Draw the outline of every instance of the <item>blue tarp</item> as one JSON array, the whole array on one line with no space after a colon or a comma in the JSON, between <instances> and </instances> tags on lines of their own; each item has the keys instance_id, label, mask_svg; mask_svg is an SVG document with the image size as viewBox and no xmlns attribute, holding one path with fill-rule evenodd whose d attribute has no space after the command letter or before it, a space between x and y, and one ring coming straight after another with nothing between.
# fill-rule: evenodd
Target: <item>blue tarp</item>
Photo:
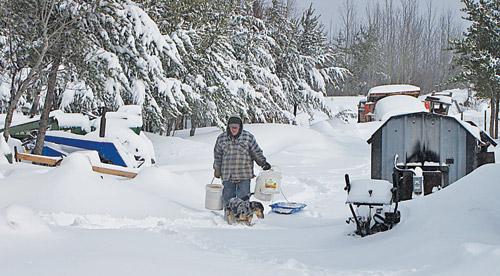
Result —
<instances>
[{"instance_id":1,"label":"blue tarp","mask_svg":"<svg viewBox=\"0 0 500 276\"><path fill-rule=\"evenodd\" d=\"M63 152L53 148L45 144L42 150L42 154L43 156L58 157L62 157L66 156L66 153Z\"/></svg>"},{"instance_id":2,"label":"blue tarp","mask_svg":"<svg viewBox=\"0 0 500 276\"><path fill-rule=\"evenodd\" d=\"M74 147L83 149L88 150L94 150L98 152L100 158L103 163L109 163L120 166L127 167L127 166L123 159L120 155L114 144L111 142L106 142L92 141L74 138L62 137L46 135L45 137L45 141L61 145ZM44 147L47 148L47 156L63 156L64 154L53 149L48 147Z\"/></svg>"}]
</instances>

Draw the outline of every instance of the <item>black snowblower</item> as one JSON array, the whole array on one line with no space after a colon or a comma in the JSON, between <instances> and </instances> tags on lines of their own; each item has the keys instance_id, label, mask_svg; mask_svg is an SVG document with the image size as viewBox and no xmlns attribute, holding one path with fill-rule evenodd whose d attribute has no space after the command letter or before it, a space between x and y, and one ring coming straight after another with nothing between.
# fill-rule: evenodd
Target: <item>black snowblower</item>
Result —
<instances>
[{"instance_id":1,"label":"black snowblower","mask_svg":"<svg viewBox=\"0 0 500 276\"><path fill-rule=\"evenodd\" d=\"M352 216L345 221L349 224L354 222L356 226L355 234L362 237L379 232L390 230L396 224L400 222L401 216L398 207L398 188L386 180L363 179L350 182L349 174L345 174L345 179L346 185L344 189L347 193L347 198L346 202L349 206Z\"/></svg>"}]
</instances>

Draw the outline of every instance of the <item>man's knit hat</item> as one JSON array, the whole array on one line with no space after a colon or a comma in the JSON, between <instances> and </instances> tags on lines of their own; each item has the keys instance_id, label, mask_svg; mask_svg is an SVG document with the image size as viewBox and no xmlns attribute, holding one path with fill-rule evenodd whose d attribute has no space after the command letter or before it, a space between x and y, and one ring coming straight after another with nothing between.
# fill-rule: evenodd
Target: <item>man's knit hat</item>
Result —
<instances>
[{"instance_id":1,"label":"man's knit hat","mask_svg":"<svg viewBox=\"0 0 500 276\"><path fill-rule=\"evenodd\" d=\"M239 124L240 126L240 128L238 132L234 137L237 138L239 137L241 133L243 128L243 124L242 120L239 116L235 115L233 115L228 119L227 128L226 130L228 135L231 136L232 136L229 126L229 125L234 124Z\"/></svg>"},{"instance_id":2,"label":"man's knit hat","mask_svg":"<svg viewBox=\"0 0 500 276\"><path fill-rule=\"evenodd\" d=\"M237 116L231 116L228 120L228 125L231 124L240 124L240 126L242 126L242 122L241 118L240 118Z\"/></svg>"}]
</instances>

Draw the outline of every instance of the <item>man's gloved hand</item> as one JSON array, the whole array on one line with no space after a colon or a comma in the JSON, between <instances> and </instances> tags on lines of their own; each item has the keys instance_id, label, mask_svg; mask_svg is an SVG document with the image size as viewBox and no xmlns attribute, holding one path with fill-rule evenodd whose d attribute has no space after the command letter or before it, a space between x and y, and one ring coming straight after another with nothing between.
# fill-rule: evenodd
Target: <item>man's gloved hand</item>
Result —
<instances>
[{"instance_id":1,"label":"man's gloved hand","mask_svg":"<svg viewBox=\"0 0 500 276\"><path fill-rule=\"evenodd\" d=\"M214 172L214 177L216 178L220 178L221 176L221 171L217 169L215 169Z\"/></svg>"},{"instance_id":2,"label":"man's gloved hand","mask_svg":"<svg viewBox=\"0 0 500 276\"><path fill-rule=\"evenodd\" d=\"M271 165L267 162L262 166L262 169L266 171L271 169Z\"/></svg>"}]
</instances>

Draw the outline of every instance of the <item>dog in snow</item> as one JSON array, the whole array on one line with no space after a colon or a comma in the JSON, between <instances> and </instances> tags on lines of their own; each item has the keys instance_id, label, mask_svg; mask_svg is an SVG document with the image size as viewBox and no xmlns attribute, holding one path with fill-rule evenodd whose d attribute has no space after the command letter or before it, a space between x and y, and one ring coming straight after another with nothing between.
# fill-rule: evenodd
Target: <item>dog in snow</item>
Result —
<instances>
[{"instance_id":1,"label":"dog in snow","mask_svg":"<svg viewBox=\"0 0 500 276\"><path fill-rule=\"evenodd\" d=\"M254 214L260 219L264 219L264 206L260 202L254 201L250 201L248 196L242 199L235 197L231 198L224 208L225 220L231 225L237 222L244 223L249 226L252 225L252 220Z\"/></svg>"}]
</instances>

